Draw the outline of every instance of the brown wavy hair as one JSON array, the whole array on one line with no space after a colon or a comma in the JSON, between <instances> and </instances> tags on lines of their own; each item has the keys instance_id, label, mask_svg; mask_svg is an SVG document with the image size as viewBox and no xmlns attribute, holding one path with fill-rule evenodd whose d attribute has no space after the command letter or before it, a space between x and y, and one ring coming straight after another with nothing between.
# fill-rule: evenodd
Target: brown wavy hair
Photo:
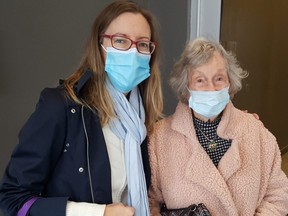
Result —
<instances>
[{"instance_id":1,"label":"brown wavy hair","mask_svg":"<svg viewBox=\"0 0 288 216\"><path fill-rule=\"evenodd\" d=\"M163 104L163 100L159 67L159 46L158 23L151 13L141 7L133 1L122 0L116 1L107 6L96 18L92 27L90 36L88 39L84 53L78 69L69 77L65 80L64 84L70 98L77 103L88 107L98 113L101 125L103 126L108 123L111 118L115 116L111 99L105 87L106 74L104 70L105 64L104 59L102 55L100 43L100 35L105 32L112 21L120 15L126 12L137 13L142 14L149 24L151 31L151 39L157 46L151 57L150 64L150 77L138 85L142 98L146 116L145 124L148 130L151 131L154 122L158 120L162 116ZM85 85L81 95L81 99L77 97L73 89L75 85L87 69L93 71L93 77Z\"/></svg>"}]
</instances>

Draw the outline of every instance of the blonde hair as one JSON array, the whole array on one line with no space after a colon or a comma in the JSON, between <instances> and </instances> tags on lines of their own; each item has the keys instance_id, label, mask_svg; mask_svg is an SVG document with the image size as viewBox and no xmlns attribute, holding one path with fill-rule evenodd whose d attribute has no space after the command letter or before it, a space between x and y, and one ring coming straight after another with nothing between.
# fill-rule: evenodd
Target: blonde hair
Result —
<instances>
[{"instance_id":1,"label":"blonde hair","mask_svg":"<svg viewBox=\"0 0 288 216\"><path fill-rule=\"evenodd\" d=\"M229 92L231 99L242 87L242 79L248 77L248 72L243 70L239 65L236 59L232 53L228 52L223 48L221 44L208 40L201 37L187 43L185 48L181 55L180 59L176 62L172 70L170 78L170 84L172 88L176 93L179 100L188 104L189 92L187 88L188 84L188 75L192 70L205 64L209 62L213 56L215 52L219 53L223 58L226 63L226 67L230 83Z\"/></svg>"},{"instance_id":2,"label":"blonde hair","mask_svg":"<svg viewBox=\"0 0 288 216\"><path fill-rule=\"evenodd\" d=\"M163 101L160 76L159 67L159 56L158 48L159 46L157 24L155 18L147 11L134 2L132 1L120 0L122 1L116 1L107 6L97 17L93 25L90 36L87 43L86 48L79 67L64 83L69 96L77 103L87 106L98 113L101 125L103 126L108 123L111 118L115 116L111 99L105 87L106 74L104 70L105 65L100 46L100 35L105 32L112 21L120 15L126 12L139 13L147 20L151 30L151 41L158 45L152 55L150 62L150 77L138 85L142 98L146 116L145 124L149 132L152 129L153 123L162 116L163 105ZM87 69L93 71L93 77L84 85L80 100L72 89Z\"/></svg>"}]
</instances>

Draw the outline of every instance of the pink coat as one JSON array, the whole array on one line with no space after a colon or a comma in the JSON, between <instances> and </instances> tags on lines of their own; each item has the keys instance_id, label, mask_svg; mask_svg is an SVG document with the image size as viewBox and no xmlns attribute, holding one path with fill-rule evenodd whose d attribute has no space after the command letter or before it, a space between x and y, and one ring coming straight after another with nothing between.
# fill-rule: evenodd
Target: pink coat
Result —
<instances>
[{"instance_id":1,"label":"pink coat","mask_svg":"<svg viewBox=\"0 0 288 216\"><path fill-rule=\"evenodd\" d=\"M180 102L173 115L162 120L157 123L154 131L149 140L149 147L152 175L152 186L149 193L150 201L151 215L159 215L159 203L165 202L168 208L181 208L186 207L193 203L204 203L208 208L213 216L250 216L255 215L260 216L285 216L288 212L288 179L281 169L281 160L280 151L275 138L263 125L261 121L257 120L250 114L245 113L235 108L231 102L227 105L217 130L219 136L226 139L232 139L232 144L219 163L217 169L198 141L195 132L190 107Z\"/></svg>"}]
</instances>

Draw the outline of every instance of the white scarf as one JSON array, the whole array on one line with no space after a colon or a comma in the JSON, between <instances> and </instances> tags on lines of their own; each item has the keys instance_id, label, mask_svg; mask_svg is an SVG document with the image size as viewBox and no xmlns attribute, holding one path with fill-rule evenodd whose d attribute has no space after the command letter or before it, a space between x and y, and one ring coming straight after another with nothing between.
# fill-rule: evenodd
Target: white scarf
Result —
<instances>
[{"instance_id":1,"label":"white scarf","mask_svg":"<svg viewBox=\"0 0 288 216\"><path fill-rule=\"evenodd\" d=\"M117 117L110 121L109 126L115 135L120 139L124 141L125 157L128 186L128 205L133 207L135 210L135 216L150 216L149 209L148 198L144 171L143 166L141 150L140 145L146 137L147 131L144 123L145 121L145 113L140 94L138 89L136 86L130 93L129 102L124 94L117 91L107 78L106 83L107 89L113 101L114 109L116 113Z\"/></svg>"}]
</instances>

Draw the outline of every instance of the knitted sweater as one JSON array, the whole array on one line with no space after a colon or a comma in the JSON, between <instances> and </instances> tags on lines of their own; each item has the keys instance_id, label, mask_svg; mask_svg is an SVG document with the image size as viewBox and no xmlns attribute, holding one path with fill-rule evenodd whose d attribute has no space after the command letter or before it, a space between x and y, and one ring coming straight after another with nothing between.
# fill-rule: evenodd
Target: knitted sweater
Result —
<instances>
[{"instance_id":1,"label":"knitted sweater","mask_svg":"<svg viewBox=\"0 0 288 216\"><path fill-rule=\"evenodd\" d=\"M255 215L260 216L285 216L288 212L288 179L281 169L281 159L279 147L274 136L264 127L262 123L251 115L236 109L230 101L225 109L221 121L217 129L217 134L223 138L232 140L232 145L224 155L216 167L198 141L195 132L190 108L179 101L175 114L158 122L152 135L149 140L149 147L152 175L152 186L149 194L150 200L151 215L159 215L159 204L165 202L168 208L181 208L186 207L193 203L204 203L213 216L250 216Z\"/></svg>"}]
</instances>

